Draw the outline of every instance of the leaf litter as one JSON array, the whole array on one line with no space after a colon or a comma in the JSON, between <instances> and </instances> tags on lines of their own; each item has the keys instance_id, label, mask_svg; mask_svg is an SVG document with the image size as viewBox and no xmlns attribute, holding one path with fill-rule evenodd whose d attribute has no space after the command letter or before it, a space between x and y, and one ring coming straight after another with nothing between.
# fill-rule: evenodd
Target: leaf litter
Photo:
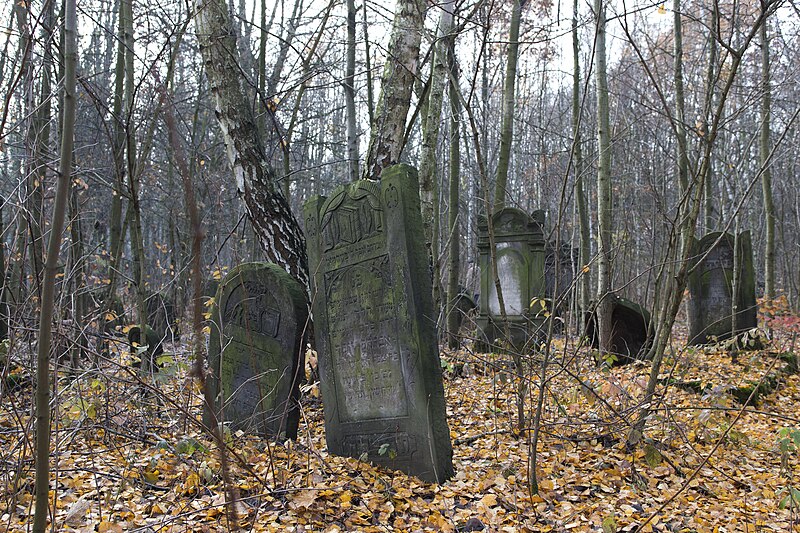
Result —
<instances>
[{"instance_id":1,"label":"leaf litter","mask_svg":"<svg viewBox=\"0 0 800 533\"><path fill-rule=\"evenodd\" d=\"M626 449L627 430L639 411L650 367L642 363L609 369L596 368L590 352L560 338L552 342L553 363L548 368L536 470L540 492L532 495L528 486L529 434L517 430L514 371L509 370L502 355L473 353L467 350L442 351L449 424L454 446L455 477L442 485L428 484L397 471L378 468L357 459L330 456L326 451L321 403L317 383L304 386L303 410L298 441L275 442L238 432L225 434L231 465L231 478L238 491L239 526L248 531L364 531L492 531L512 533L530 531L661 531L668 532L799 531L800 461L800 418L800 379L778 355L794 349L794 334L777 330L768 349L732 355L723 349L674 348L667 356L642 446ZM152 385L159 393L145 391L126 365L108 366L70 380L60 372L53 420L52 481L56 530L68 532L140 532L230 531L219 456L210 437L200 429L201 395L196 382L188 378L188 348L175 346L174 363ZM28 531L32 515L33 465L30 386L7 390L0 406L0 459L3 463L0 531ZM750 405L742 406L731 393L731 387L760 382L774 373L775 387ZM539 394L537 377L529 388L528 408ZM530 358L531 375L539 375L539 358ZM697 389L679 387L681 382L701 382Z\"/></svg>"}]
</instances>

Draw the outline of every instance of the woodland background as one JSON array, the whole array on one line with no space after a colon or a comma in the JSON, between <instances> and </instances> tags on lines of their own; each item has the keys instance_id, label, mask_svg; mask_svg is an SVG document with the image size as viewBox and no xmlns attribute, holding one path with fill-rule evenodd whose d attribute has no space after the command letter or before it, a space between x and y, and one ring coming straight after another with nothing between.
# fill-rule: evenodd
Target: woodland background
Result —
<instances>
[{"instance_id":1,"label":"woodland background","mask_svg":"<svg viewBox=\"0 0 800 533\"><path fill-rule=\"evenodd\" d=\"M797 194L799 8L783 0L650 3L444 2L243 2L227 5L239 44L236 75L252 110L274 183L296 214L306 199L374 171L371 144L393 116L400 124L395 159L418 166L431 250L441 332L455 291L477 289L477 216L504 205L547 212L549 237L575 249L574 308L613 292L652 309L658 334L653 364L601 370L580 342L578 312L564 315L569 327L523 372L509 372L501 356L472 353L469 332L443 354L459 476L450 486L431 488L351 460L325 456L313 378L307 389L307 436L297 443L262 443L244 435L208 437L191 422L202 400L189 367L203 349L172 338L163 378L147 385L157 396L135 394L145 382L129 370L127 349L109 338L140 319L144 293L159 292L173 300L189 336L191 297L233 265L271 255L225 151L195 30L195 6L181 3L36 1L5 2L0 68L0 240L3 356L2 425L5 509L0 519L10 530L31 527L33 455L33 386L48 393L44 404L51 413L55 493L38 493L52 502L53 527L102 530L236 528L229 506L225 525L218 524L233 483L244 497L238 513L252 528L357 529L557 529L786 530L797 527L797 449L800 445L795 347L800 289L800 201ZM717 230L752 231L765 349L742 356L734 345L686 350L681 308L688 238ZM407 113L381 99L393 80L384 64L407 60ZM57 180L69 175L63 252L45 254L45 241L58 232ZM391 37L402 33L420 36L419 54L407 59L392 51ZM231 461L234 477L225 474L214 449L241 450ZM53 351L42 353L41 325L54 323ZM56 300L48 306L45 260L50 260ZM541 431L536 438L519 413L519 401ZM78 364L82 350L104 370L98 373ZM118 296L122 309L104 303ZM201 275L190 275L194 256ZM191 255L201 235L202 253Z\"/></svg>"}]
</instances>

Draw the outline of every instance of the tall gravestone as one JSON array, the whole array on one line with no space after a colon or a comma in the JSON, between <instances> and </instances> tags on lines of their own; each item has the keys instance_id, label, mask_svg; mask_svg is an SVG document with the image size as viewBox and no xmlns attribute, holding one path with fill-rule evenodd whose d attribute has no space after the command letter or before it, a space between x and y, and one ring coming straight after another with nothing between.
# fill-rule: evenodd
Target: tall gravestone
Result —
<instances>
[{"instance_id":1,"label":"tall gravestone","mask_svg":"<svg viewBox=\"0 0 800 533\"><path fill-rule=\"evenodd\" d=\"M729 338L733 335L757 327L757 312L755 292L755 279L750 231L744 231L735 240L733 234L714 232L693 243L693 253L694 263L688 279L689 298L687 304L689 327L689 345L698 345Z\"/></svg>"},{"instance_id":2,"label":"tall gravestone","mask_svg":"<svg viewBox=\"0 0 800 533\"><path fill-rule=\"evenodd\" d=\"M554 242L547 242L545 250L545 297L556 301L560 301L562 306L568 306L567 300L573 284L577 253L569 244L561 243L557 253L557 249Z\"/></svg>"},{"instance_id":3,"label":"tall gravestone","mask_svg":"<svg viewBox=\"0 0 800 533\"><path fill-rule=\"evenodd\" d=\"M296 437L299 419L298 402L301 373L300 354L304 352L304 342L308 316L305 292L300 284L276 264L258 262L242 264L231 270L220 283L212 310L212 324L209 345L209 383L219 419L229 422L233 428L264 435ZM207 425L212 423L212 416L206 411L204 421Z\"/></svg>"},{"instance_id":4,"label":"tall gravestone","mask_svg":"<svg viewBox=\"0 0 800 533\"><path fill-rule=\"evenodd\" d=\"M646 309L632 301L622 298L614 297L612 304L611 329L611 352L615 357L612 361L614 365L626 364L638 359L643 359L651 346L654 332L650 314ZM592 347L599 348L599 337L597 331L597 322L595 313L586 313L586 321L585 334L589 339Z\"/></svg>"},{"instance_id":5,"label":"tall gravestone","mask_svg":"<svg viewBox=\"0 0 800 533\"><path fill-rule=\"evenodd\" d=\"M451 442L448 429L435 323L430 269L420 211L416 170L406 165L396 165L383 170L380 182L358 181L335 190L330 197L318 196L304 204L315 324L328 451L335 455L364 457L377 464L399 469L428 481L442 482L453 475Z\"/></svg>"},{"instance_id":6,"label":"tall gravestone","mask_svg":"<svg viewBox=\"0 0 800 533\"><path fill-rule=\"evenodd\" d=\"M545 297L551 304L555 311L556 316L563 317L570 308L571 297L573 289L573 284L576 267L577 249L573 249L569 244L562 243L557 247L555 242L547 241L545 249ZM557 333L563 331L564 320L559 319L554 324L554 328Z\"/></svg>"},{"instance_id":7,"label":"tall gravestone","mask_svg":"<svg viewBox=\"0 0 800 533\"><path fill-rule=\"evenodd\" d=\"M544 248L545 242L543 233L544 215L539 210L534 218L518 208L506 207L492 216L498 276L511 339L506 339L505 329L492 266L488 219L481 216L478 224L479 236L478 241L481 293L478 321L480 349L503 350L509 343L517 350L524 350L540 331L543 323L541 309L534 300L543 300L545 293L544 264Z\"/></svg>"}]
</instances>

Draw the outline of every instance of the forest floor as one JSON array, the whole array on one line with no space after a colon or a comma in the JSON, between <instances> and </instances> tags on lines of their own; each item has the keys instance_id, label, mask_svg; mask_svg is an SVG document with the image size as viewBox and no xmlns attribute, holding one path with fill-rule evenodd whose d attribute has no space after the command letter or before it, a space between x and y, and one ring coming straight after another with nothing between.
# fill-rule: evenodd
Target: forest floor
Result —
<instances>
[{"instance_id":1,"label":"forest floor","mask_svg":"<svg viewBox=\"0 0 800 533\"><path fill-rule=\"evenodd\" d=\"M556 338L552 344L536 469L540 491L534 496L528 489L529 436L516 433L515 383L497 355L443 351L449 424L453 442L455 477L442 485L428 484L398 472L376 468L359 460L330 456L326 451L321 406L317 384L304 387L304 408L297 442L277 443L242 434L227 435L233 482L239 491L238 514L243 531L506 531L660 531L713 532L800 531L800 377L781 354L794 351L794 335L777 330L765 350L738 353L734 359L722 349L680 348L668 353L643 442L633 452L625 449L628 430L640 407L649 369L644 363L598 370L588 351ZM56 388L53 446L55 527L56 531L141 532L229 531L218 451L199 427L200 399L197 382L188 377L187 354L179 350L155 383L159 394L142 394L135 374L123 365L69 380L61 373ZM5 391L0 406L0 459L3 465L0 499L0 532L30 530L33 495L31 388L20 375L20 387ZM535 405L538 379L533 378L528 405ZM751 405L741 405L752 394Z\"/></svg>"}]
</instances>

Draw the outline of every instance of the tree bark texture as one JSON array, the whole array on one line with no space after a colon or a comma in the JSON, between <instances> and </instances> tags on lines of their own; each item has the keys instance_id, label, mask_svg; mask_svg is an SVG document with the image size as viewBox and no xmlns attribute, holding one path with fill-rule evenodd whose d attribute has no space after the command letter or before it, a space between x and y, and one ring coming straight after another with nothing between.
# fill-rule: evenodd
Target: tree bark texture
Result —
<instances>
[{"instance_id":1,"label":"tree bark texture","mask_svg":"<svg viewBox=\"0 0 800 533\"><path fill-rule=\"evenodd\" d=\"M609 100L606 61L606 18L603 0L595 0L594 4L596 20L596 38L595 65L597 101L598 145L599 156L597 173L598 255L597 315L600 352L606 353L610 350L612 329L611 318L613 303L611 297L611 283L612 267L611 262L612 230L611 159L609 111Z\"/></svg>"},{"instance_id":2,"label":"tree bark texture","mask_svg":"<svg viewBox=\"0 0 800 533\"><path fill-rule=\"evenodd\" d=\"M356 181L359 176L359 162L356 105L355 100L355 75L356 53L356 13L355 0L347 0L347 40L346 63L346 76L344 82L344 88L347 117L347 139L348 175L349 181Z\"/></svg>"},{"instance_id":3,"label":"tree bark texture","mask_svg":"<svg viewBox=\"0 0 800 533\"><path fill-rule=\"evenodd\" d=\"M452 75L449 84L449 96L451 116L450 123L449 199L449 241L450 245L449 254L447 293L449 305L447 316L447 323L448 341L450 348L455 349L459 347L458 329L461 322L459 315L460 311L456 306L459 294L460 247L461 233L459 229L460 195L460 123L461 103L459 99L458 77L458 67L456 62L454 41L450 39L448 58Z\"/></svg>"},{"instance_id":4,"label":"tree bark texture","mask_svg":"<svg viewBox=\"0 0 800 533\"><path fill-rule=\"evenodd\" d=\"M75 0L65 0L65 40L64 59L65 67L63 123L57 188L43 282L37 358L35 397L36 426L35 431L35 503L33 525L33 533L45 533L48 514L49 493L50 409L50 385L49 354L52 337L52 325L54 313L55 285L71 177L76 103L77 24Z\"/></svg>"},{"instance_id":5,"label":"tree bark texture","mask_svg":"<svg viewBox=\"0 0 800 533\"><path fill-rule=\"evenodd\" d=\"M267 259L279 265L306 287L308 287L308 269L304 235L285 198L276 185L274 171L268 162L251 107L242 88L235 35L224 0L200 0L197 4L196 26L204 63L214 101L216 115L224 137L228 156L235 178L238 191L244 201L248 215L258 236Z\"/></svg>"},{"instance_id":6,"label":"tree bark texture","mask_svg":"<svg viewBox=\"0 0 800 533\"><path fill-rule=\"evenodd\" d=\"M776 218L772 190L772 178L769 160L771 149L770 131L771 113L771 94L770 61L767 18L760 28L761 52L761 88L762 92L761 105L761 117L759 150L762 173L762 192L766 230L764 259L765 271L764 275L765 282L764 297L772 300L775 296L775 222Z\"/></svg>"},{"instance_id":7,"label":"tree bark texture","mask_svg":"<svg viewBox=\"0 0 800 533\"><path fill-rule=\"evenodd\" d=\"M500 211L506 204L506 193L513 138L513 127L515 107L515 92L521 13L521 0L513 0L512 12L509 33L509 39L507 53L507 61L503 93L503 104L501 134L495 188L495 199L494 212Z\"/></svg>"},{"instance_id":8,"label":"tree bark texture","mask_svg":"<svg viewBox=\"0 0 800 533\"><path fill-rule=\"evenodd\" d=\"M434 56L432 65L427 108L422 135L422 141L419 170L420 194L422 216L425 229L426 242L430 243L431 253L435 260L438 254L438 248L434 242L436 236L433 232L434 212L434 203L438 201L437 161L436 156L441 119L444 90L448 77L448 40L447 36L452 29L454 1L448 0L440 5L442 10L436 36L437 40L434 46Z\"/></svg>"},{"instance_id":9,"label":"tree bark texture","mask_svg":"<svg viewBox=\"0 0 800 533\"><path fill-rule=\"evenodd\" d=\"M418 0L398 0L393 26L382 77L382 84L371 132L371 137L364 170L363 179L378 180L383 169L399 162L404 145L406 121L410 105L415 80L418 70L418 59L424 20L425 4Z\"/></svg>"},{"instance_id":10,"label":"tree bark texture","mask_svg":"<svg viewBox=\"0 0 800 533\"><path fill-rule=\"evenodd\" d=\"M579 222L580 249L579 296L579 316L588 311L591 297L591 276L583 269L588 266L591 260L591 241L589 217L586 194L584 187L584 171L581 129L581 100L580 53L578 27L578 0L573 1L572 36L574 69L573 76L572 111L572 119L574 151L574 163L576 198ZM582 330L584 321L579 318L578 322Z\"/></svg>"}]
</instances>

